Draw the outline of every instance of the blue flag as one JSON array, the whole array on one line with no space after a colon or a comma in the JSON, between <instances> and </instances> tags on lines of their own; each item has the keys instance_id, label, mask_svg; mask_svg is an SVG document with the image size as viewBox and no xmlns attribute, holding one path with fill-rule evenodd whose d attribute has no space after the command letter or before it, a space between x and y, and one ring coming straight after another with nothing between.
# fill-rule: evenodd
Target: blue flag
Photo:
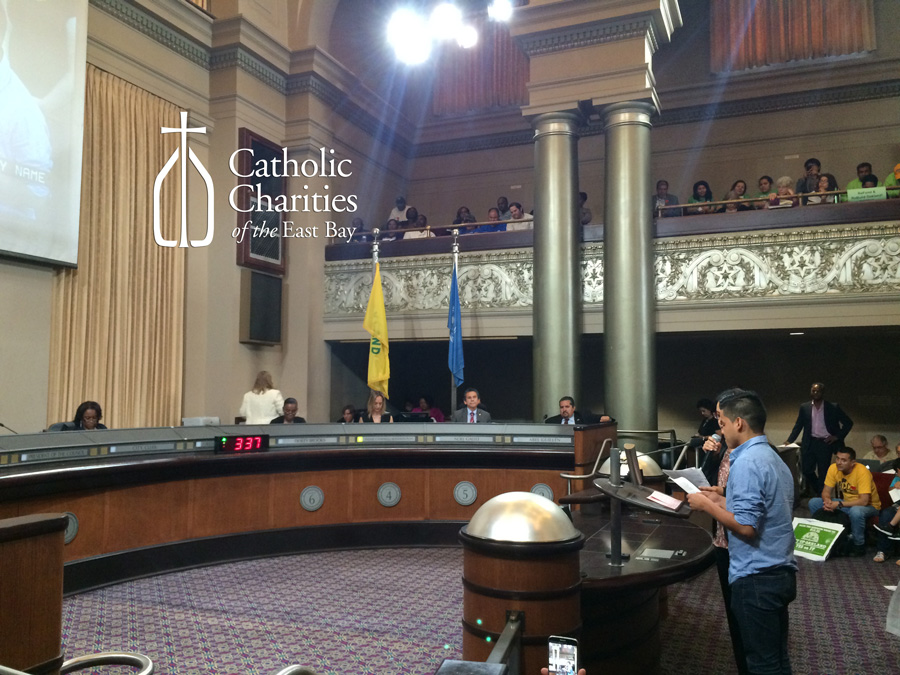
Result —
<instances>
[{"instance_id":1,"label":"blue flag","mask_svg":"<svg viewBox=\"0 0 900 675\"><path fill-rule=\"evenodd\" d=\"M456 263L454 264L451 283L448 320L449 338L449 347L448 366L454 377L454 382L457 387L463 383L464 364L461 321L461 309L459 295Z\"/></svg>"}]
</instances>

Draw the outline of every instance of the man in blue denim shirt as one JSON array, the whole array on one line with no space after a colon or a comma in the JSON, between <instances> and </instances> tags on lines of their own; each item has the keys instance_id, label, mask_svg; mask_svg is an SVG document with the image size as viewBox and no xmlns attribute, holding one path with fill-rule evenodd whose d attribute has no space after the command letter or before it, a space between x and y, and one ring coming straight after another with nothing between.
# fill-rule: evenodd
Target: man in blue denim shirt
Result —
<instances>
[{"instance_id":1,"label":"man in blue denim shirt","mask_svg":"<svg viewBox=\"0 0 900 675\"><path fill-rule=\"evenodd\" d=\"M751 391L732 389L720 395L717 407L722 434L732 451L730 472L724 498L712 487L688 496L691 508L708 513L729 530L729 582L731 589L731 607L736 617L746 652L749 671L754 674L791 674L788 652L788 604L796 598L796 563L793 555L794 539L792 523L793 481L788 467L771 447L764 433L766 411L759 397Z\"/></svg>"}]
</instances>

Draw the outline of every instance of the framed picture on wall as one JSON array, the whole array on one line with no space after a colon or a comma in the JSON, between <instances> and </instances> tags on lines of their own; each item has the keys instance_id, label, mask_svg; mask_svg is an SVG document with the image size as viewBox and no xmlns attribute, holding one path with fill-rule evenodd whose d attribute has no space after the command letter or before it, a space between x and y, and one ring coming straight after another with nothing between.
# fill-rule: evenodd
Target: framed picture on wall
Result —
<instances>
[{"instance_id":1,"label":"framed picture on wall","mask_svg":"<svg viewBox=\"0 0 900 675\"><path fill-rule=\"evenodd\" d=\"M236 237L237 264L280 275L284 275L286 254L285 245L286 241L282 236L282 214L275 211L272 206L277 197L284 195L285 181L282 177L264 177L248 176L262 162L271 167L274 159L282 157L282 147L246 128L239 128L239 149L248 150L239 153L236 161L238 173L246 177L237 177L243 187L237 191L235 201L239 209L237 213L237 227L245 232L243 236Z\"/></svg>"}]
</instances>

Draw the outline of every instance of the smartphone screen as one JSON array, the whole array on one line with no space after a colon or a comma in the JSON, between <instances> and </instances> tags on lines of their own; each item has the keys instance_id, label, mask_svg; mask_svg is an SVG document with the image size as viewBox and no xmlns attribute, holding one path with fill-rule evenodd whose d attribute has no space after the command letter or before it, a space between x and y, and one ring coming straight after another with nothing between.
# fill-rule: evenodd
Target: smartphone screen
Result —
<instances>
[{"instance_id":1,"label":"smartphone screen","mask_svg":"<svg viewBox=\"0 0 900 675\"><path fill-rule=\"evenodd\" d=\"M548 643L548 667L550 675L576 675L578 667L578 660L577 656L578 646L578 641L572 638L557 636L550 636Z\"/></svg>"}]
</instances>

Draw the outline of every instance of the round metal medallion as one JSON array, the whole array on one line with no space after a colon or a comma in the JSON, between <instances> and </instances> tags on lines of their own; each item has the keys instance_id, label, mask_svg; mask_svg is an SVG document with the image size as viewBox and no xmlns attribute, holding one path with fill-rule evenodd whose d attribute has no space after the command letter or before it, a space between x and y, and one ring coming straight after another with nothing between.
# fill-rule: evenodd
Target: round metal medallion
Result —
<instances>
[{"instance_id":1,"label":"round metal medallion","mask_svg":"<svg viewBox=\"0 0 900 675\"><path fill-rule=\"evenodd\" d=\"M68 512L64 512L67 518L67 522L64 534L64 543L67 544L71 543L77 535L79 527L79 522L77 517L74 513Z\"/></svg>"},{"instance_id":2,"label":"round metal medallion","mask_svg":"<svg viewBox=\"0 0 900 675\"><path fill-rule=\"evenodd\" d=\"M388 507L392 507L398 504L401 498L401 491L398 485L392 482L385 482L378 488L377 495L377 499L382 506Z\"/></svg>"},{"instance_id":3,"label":"round metal medallion","mask_svg":"<svg viewBox=\"0 0 900 675\"><path fill-rule=\"evenodd\" d=\"M315 485L305 487L301 492L300 499L300 503L303 509L311 512L320 509L324 502L324 493L322 489Z\"/></svg>"},{"instance_id":4,"label":"round metal medallion","mask_svg":"<svg viewBox=\"0 0 900 675\"><path fill-rule=\"evenodd\" d=\"M477 490L474 484L469 481L461 481L455 485L453 492L454 498L457 503L463 506L468 506L474 503L477 498Z\"/></svg>"},{"instance_id":5,"label":"round metal medallion","mask_svg":"<svg viewBox=\"0 0 900 675\"><path fill-rule=\"evenodd\" d=\"M548 485L544 483L537 483L531 487L530 492L536 494L552 501L554 500L554 494L552 488Z\"/></svg>"}]
</instances>

